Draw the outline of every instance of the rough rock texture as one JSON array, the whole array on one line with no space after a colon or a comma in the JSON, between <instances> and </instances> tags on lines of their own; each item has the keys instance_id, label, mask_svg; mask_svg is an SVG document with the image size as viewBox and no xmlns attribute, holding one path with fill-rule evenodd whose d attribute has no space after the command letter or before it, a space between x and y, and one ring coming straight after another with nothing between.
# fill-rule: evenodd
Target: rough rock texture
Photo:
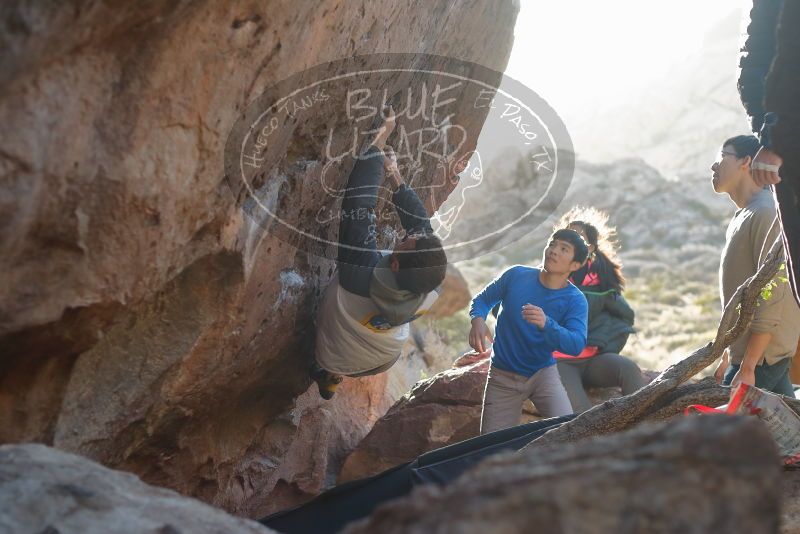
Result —
<instances>
[{"instance_id":1,"label":"rough rock texture","mask_svg":"<svg viewBox=\"0 0 800 534\"><path fill-rule=\"evenodd\" d=\"M4 503L0 513L0 531L10 533L125 533L138 534L146 532L166 534L189 533L236 533L265 534L273 531L253 521L235 517L194 499L184 497L173 491L147 485L134 475L109 469L87 459L38 444L0 446L0 502Z\"/></svg>"},{"instance_id":2,"label":"rough rock texture","mask_svg":"<svg viewBox=\"0 0 800 534\"><path fill-rule=\"evenodd\" d=\"M366 433L370 423L397 397L383 397L388 384L417 381L412 368L346 385L336 401L325 405L307 391L315 308L334 268L327 250L304 251L265 232L242 214L241 198L233 197L223 176L223 146L236 118L266 87L303 69L349 55L393 51L454 55L502 71L510 52L516 2L427 1L350 3L339 0L300 3L280 1L152 2L6 3L2 10L0 79L0 442L39 441L80 454L239 513L260 516L319 490L337 457ZM329 198L303 186L323 148L321 139L296 137L287 148L272 197L290 221L309 222ZM322 109L302 127L322 131L341 116ZM469 115L470 135L477 135L483 118ZM335 177L341 183L349 168Z\"/></svg>"},{"instance_id":3,"label":"rough rock texture","mask_svg":"<svg viewBox=\"0 0 800 534\"><path fill-rule=\"evenodd\" d=\"M482 400L489 360L483 360L468 366L447 370L419 383L405 396L400 399L376 424L354 451L347 457L339 478L339 482L366 477L410 460L425 452L478 435Z\"/></svg>"},{"instance_id":4,"label":"rough rock texture","mask_svg":"<svg viewBox=\"0 0 800 534\"><path fill-rule=\"evenodd\" d=\"M780 530L781 534L796 534L800 533L800 469L795 468L784 471L782 478L782 494L781 525Z\"/></svg>"},{"instance_id":5,"label":"rough rock texture","mask_svg":"<svg viewBox=\"0 0 800 534\"><path fill-rule=\"evenodd\" d=\"M426 452L476 436L479 431L482 402L488 368L490 352L480 354L469 352L456 359L453 367L417 384L408 394L400 399L372 428L346 460L339 478L339 482L371 476L396 465L409 461ZM590 400L596 405L609 399L622 396L619 388L599 388L588 390ZM528 400L523 406L521 422L535 421L542 418ZM647 380L652 380L658 373L644 370Z\"/></svg>"},{"instance_id":6,"label":"rough rock texture","mask_svg":"<svg viewBox=\"0 0 800 534\"><path fill-rule=\"evenodd\" d=\"M754 418L717 416L705 418L686 418L669 424L649 425L624 433L568 444L548 450L526 450L489 459L445 488L430 485L416 489L410 496L384 505L369 518L344 529L349 534L375 532L387 533L474 532L525 532L535 524L544 532L593 533L647 532L684 534L733 531L737 532L772 533L778 530L781 494L779 463L776 447L766 428Z\"/></svg>"},{"instance_id":7,"label":"rough rock texture","mask_svg":"<svg viewBox=\"0 0 800 534\"><path fill-rule=\"evenodd\" d=\"M447 270L447 274L442 285L442 293L429 312L436 317L446 317L451 315L468 306L472 298L472 294L467 281L455 265L449 264Z\"/></svg>"}]
</instances>

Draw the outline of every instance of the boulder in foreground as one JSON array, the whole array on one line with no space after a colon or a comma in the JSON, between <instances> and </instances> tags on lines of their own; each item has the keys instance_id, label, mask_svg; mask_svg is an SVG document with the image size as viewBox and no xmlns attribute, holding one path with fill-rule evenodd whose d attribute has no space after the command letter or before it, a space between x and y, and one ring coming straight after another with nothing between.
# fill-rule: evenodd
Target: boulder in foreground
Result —
<instances>
[{"instance_id":1,"label":"boulder in foreground","mask_svg":"<svg viewBox=\"0 0 800 534\"><path fill-rule=\"evenodd\" d=\"M103 534L148 533L168 534L193 533L267 534L273 531L253 521L235 517L192 498L184 497L173 491L147 485L134 475L109 469L87 459L38 444L0 446L0 503L4 503L0 512L0 532L19 533Z\"/></svg>"}]
</instances>

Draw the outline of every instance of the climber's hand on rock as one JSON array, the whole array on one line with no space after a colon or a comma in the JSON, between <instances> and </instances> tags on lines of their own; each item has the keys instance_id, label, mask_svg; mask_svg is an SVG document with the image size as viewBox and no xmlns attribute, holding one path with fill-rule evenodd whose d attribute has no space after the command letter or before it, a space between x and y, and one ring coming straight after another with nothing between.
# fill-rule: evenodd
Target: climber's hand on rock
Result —
<instances>
[{"instance_id":1,"label":"climber's hand on rock","mask_svg":"<svg viewBox=\"0 0 800 534\"><path fill-rule=\"evenodd\" d=\"M757 153L751 165L752 177L756 184L761 187L778 183L782 180L778 174L778 170L783 163L782 158L772 150L762 147Z\"/></svg>"},{"instance_id":2,"label":"climber's hand on rock","mask_svg":"<svg viewBox=\"0 0 800 534\"><path fill-rule=\"evenodd\" d=\"M489 344L493 342L493 336L484 319L479 317L477 317L472 320L472 325L469 336L469 345L475 350L480 353L486 352L490 348ZM488 343L484 342L488 339Z\"/></svg>"},{"instance_id":3,"label":"climber's hand on rock","mask_svg":"<svg viewBox=\"0 0 800 534\"><path fill-rule=\"evenodd\" d=\"M403 178L398 169L396 156L392 148L388 144L384 150L384 168L386 177L390 184L393 192L398 190L399 188L404 182Z\"/></svg>"},{"instance_id":4,"label":"climber's hand on rock","mask_svg":"<svg viewBox=\"0 0 800 534\"><path fill-rule=\"evenodd\" d=\"M536 326L540 329L544 328L547 318L542 308L531 304L525 304L522 308L522 316L524 320Z\"/></svg>"},{"instance_id":5,"label":"climber's hand on rock","mask_svg":"<svg viewBox=\"0 0 800 534\"><path fill-rule=\"evenodd\" d=\"M378 132L375 139L372 144L382 151L388 138L395 129L396 121L395 113L390 106L387 111L384 119L381 125L378 129Z\"/></svg>"},{"instance_id":6,"label":"climber's hand on rock","mask_svg":"<svg viewBox=\"0 0 800 534\"><path fill-rule=\"evenodd\" d=\"M723 380L724 376L729 364L728 356L729 352L728 349L726 349L714 373L714 377L717 384L721 384Z\"/></svg>"}]
</instances>

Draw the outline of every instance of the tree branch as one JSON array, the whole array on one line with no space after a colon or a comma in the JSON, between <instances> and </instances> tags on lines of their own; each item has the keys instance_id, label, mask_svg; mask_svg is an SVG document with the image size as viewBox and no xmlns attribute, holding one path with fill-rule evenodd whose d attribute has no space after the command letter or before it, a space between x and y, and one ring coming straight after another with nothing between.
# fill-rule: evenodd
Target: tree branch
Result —
<instances>
[{"instance_id":1,"label":"tree branch","mask_svg":"<svg viewBox=\"0 0 800 534\"><path fill-rule=\"evenodd\" d=\"M737 290L726 305L721 318L714 341L696 350L686 358L668 368L649 384L632 394L616 399L612 399L585 412L574 419L548 432L525 447L540 447L579 440L587 437L617 432L627 429L650 413L663 403L666 395L717 360L726 348L748 328L754 315L761 289L774 278L783 259L780 235L773 244L768 255L756 273L745 281Z\"/></svg>"}]
</instances>

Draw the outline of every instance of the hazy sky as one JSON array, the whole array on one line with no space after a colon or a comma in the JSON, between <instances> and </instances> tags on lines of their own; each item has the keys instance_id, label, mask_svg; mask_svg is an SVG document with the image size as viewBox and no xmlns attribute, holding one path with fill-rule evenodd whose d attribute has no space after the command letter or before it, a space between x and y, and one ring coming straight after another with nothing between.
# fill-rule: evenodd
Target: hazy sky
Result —
<instances>
[{"instance_id":1,"label":"hazy sky","mask_svg":"<svg viewBox=\"0 0 800 534\"><path fill-rule=\"evenodd\" d=\"M570 114L570 108L580 108L589 101L622 99L625 93L620 87L633 91L659 78L673 65L697 48L707 31L733 11L748 5L748 0L671 0L665 3L646 0L521 0L521 7L514 32L515 40L506 74L522 82L548 101L560 113Z\"/></svg>"}]
</instances>

